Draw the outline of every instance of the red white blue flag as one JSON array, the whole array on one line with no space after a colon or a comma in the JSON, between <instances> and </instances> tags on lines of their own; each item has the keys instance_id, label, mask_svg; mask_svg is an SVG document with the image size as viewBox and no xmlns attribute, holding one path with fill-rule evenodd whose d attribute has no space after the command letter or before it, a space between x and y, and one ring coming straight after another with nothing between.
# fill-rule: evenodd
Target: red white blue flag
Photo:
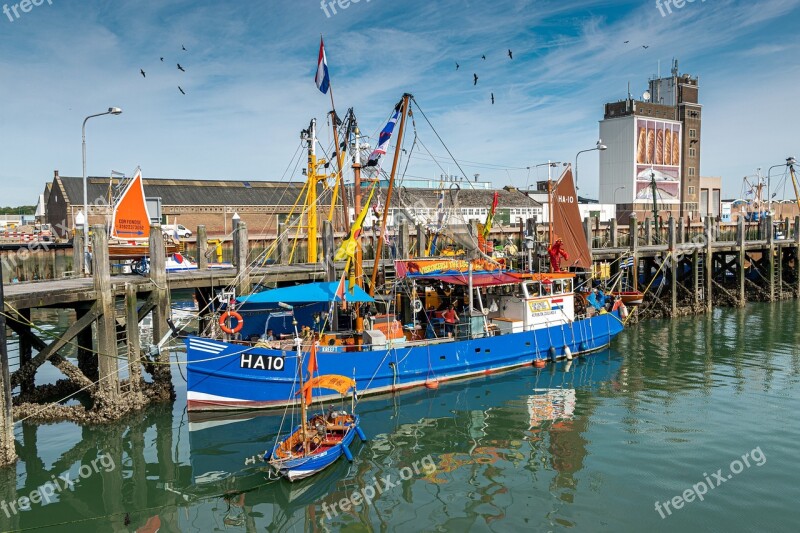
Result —
<instances>
[{"instance_id":1,"label":"red white blue flag","mask_svg":"<svg viewBox=\"0 0 800 533\"><path fill-rule=\"evenodd\" d=\"M372 167L377 166L381 156L387 153L393 130L398 120L401 110L401 104L398 104L392 116L386 125L380 133L379 138L379 144L372 153L369 158L366 167Z\"/></svg>"},{"instance_id":2,"label":"red white blue flag","mask_svg":"<svg viewBox=\"0 0 800 533\"><path fill-rule=\"evenodd\" d=\"M316 85L323 94L327 94L330 86L330 80L323 40L321 37L319 52L317 70L315 80Z\"/></svg>"}]
</instances>

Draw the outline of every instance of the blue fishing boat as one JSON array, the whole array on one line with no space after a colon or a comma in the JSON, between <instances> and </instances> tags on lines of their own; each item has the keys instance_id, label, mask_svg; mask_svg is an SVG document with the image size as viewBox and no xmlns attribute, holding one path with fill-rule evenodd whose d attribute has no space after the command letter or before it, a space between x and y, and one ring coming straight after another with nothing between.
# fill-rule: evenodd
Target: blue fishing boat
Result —
<instances>
[{"instance_id":1,"label":"blue fishing boat","mask_svg":"<svg viewBox=\"0 0 800 533\"><path fill-rule=\"evenodd\" d=\"M320 343L316 359L320 374L352 376L360 396L387 393L418 387L437 388L440 383L510 370L548 360L568 359L604 348L624 329L619 312L576 307L576 289L591 267L591 256L581 224L571 170L569 166L549 190L552 217L550 230L551 264L549 271L514 270L502 260L489 256L488 237L498 198L496 194L481 234L474 237L479 246L464 257L420 257L395 261L396 278L383 284L376 283L380 261L376 261L370 282L360 269L360 233L378 182L374 181L365 205L356 202L358 214L335 258L347 261L340 280L281 287L247 295L221 294L216 309L218 328L201 336L187 335L187 398L189 411L271 408L297 404L294 378L300 374L304 352L295 353L293 326L296 321L305 331L303 337ZM399 121L398 146L401 142L409 98L406 94L381 135L382 154L388 144L393 124ZM377 249L382 250L396 164L390 177ZM356 150L353 165L357 183L361 182L359 156ZM335 395L321 393L314 401L324 402L334 399ZM309 144L310 157L315 143L312 133ZM560 261L569 257L569 264L562 269ZM307 174L316 175L313 167Z\"/></svg>"}]
</instances>

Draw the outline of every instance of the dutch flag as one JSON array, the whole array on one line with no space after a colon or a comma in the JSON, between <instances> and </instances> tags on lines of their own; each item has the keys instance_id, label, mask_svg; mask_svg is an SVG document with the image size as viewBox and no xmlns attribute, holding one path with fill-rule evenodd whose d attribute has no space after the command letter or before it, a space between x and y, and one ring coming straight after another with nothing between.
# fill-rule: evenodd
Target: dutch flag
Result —
<instances>
[{"instance_id":1,"label":"dutch flag","mask_svg":"<svg viewBox=\"0 0 800 533\"><path fill-rule=\"evenodd\" d=\"M330 84L329 74L323 40L321 37L319 52L317 70L315 80L316 85L323 94L327 94Z\"/></svg>"}]
</instances>

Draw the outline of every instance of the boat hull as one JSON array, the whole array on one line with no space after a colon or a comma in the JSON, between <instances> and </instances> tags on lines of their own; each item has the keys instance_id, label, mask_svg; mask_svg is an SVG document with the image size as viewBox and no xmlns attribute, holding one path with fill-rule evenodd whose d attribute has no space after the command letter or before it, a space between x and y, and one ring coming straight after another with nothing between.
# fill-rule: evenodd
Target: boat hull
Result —
<instances>
[{"instance_id":1,"label":"boat hull","mask_svg":"<svg viewBox=\"0 0 800 533\"><path fill-rule=\"evenodd\" d=\"M538 359L544 360L588 353L605 347L624 328L617 312L603 314L573 322L529 331L466 340L438 342L434 340L415 345L398 345L385 350L318 352L317 361L320 374L336 374L354 377L359 395L387 393L451 380L475 377L529 365ZM295 352L253 347L191 336L186 339L187 355L188 409L192 411L276 408L297 403L294 387L298 359ZM326 401L337 399L338 395L322 395L314 401Z\"/></svg>"},{"instance_id":2,"label":"boat hull","mask_svg":"<svg viewBox=\"0 0 800 533\"><path fill-rule=\"evenodd\" d=\"M359 417L355 415L355 420L345 433L339 443L322 452L303 457L276 462L270 462L271 466L282 476L292 482L307 478L321 471L335 463L338 459L345 455L345 448L349 448L353 441L357 432ZM274 457L280 446L280 442L270 451L270 456ZM299 426L295 431L299 430Z\"/></svg>"}]
</instances>

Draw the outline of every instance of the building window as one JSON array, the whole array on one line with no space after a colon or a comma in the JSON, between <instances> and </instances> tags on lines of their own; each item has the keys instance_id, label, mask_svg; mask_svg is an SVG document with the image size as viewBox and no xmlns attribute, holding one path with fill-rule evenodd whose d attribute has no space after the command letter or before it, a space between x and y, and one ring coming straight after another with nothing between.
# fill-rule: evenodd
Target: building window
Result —
<instances>
[{"instance_id":1,"label":"building window","mask_svg":"<svg viewBox=\"0 0 800 533\"><path fill-rule=\"evenodd\" d=\"M695 167L689 167L688 170L688 176L695 176Z\"/></svg>"},{"instance_id":2,"label":"building window","mask_svg":"<svg viewBox=\"0 0 800 533\"><path fill-rule=\"evenodd\" d=\"M695 187L693 186L689 186L688 189L688 195L692 196L693 195L695 194Z\"/></svg>"},{"instance_id":3,"label":"building window","mask_svg":"<svg viewBox=\"0 0 800 533\"><path fill-rule=\"evenodd\" d=\"M697 134L696 129L689 129L689 138L696 138L697 136Z\"/></svg>"},{"instance_id":4,"label":"building window","mask_svg":"<svg viewBox=\"0 0 800 533\"><path fill-rule=\"evenodd\" d=\"M692 148L694 147L690 148L689 149L689 157L696 157L696 148Z\"/></svg>"}]
</instances>

